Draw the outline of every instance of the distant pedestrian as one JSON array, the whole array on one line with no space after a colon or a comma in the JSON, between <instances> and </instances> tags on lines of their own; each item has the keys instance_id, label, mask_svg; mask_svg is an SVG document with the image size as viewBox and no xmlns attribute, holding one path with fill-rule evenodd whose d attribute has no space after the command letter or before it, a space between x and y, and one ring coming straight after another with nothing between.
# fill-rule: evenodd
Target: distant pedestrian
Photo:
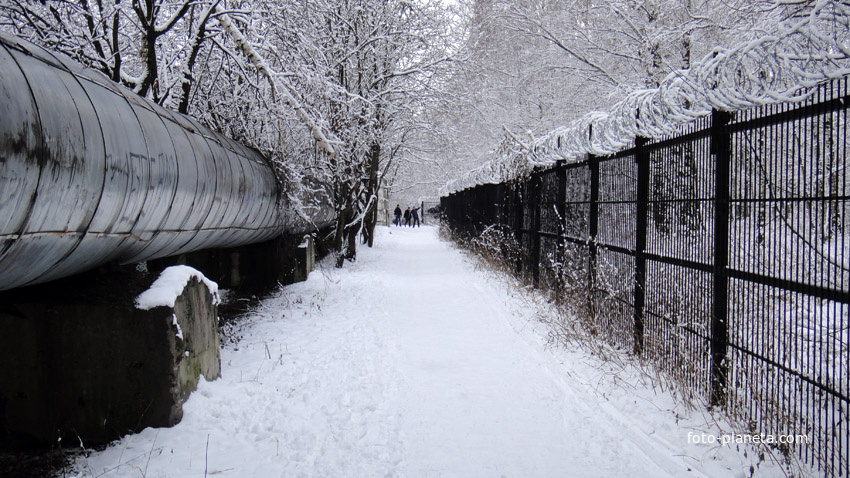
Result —
<instances>
[{"instance_id":1,"label":"distant pedestrian","mask_svg":"<svg viewBox=\"0 0 850 478\"><path fill-rule=\"evenodd\" d=\"M404 212L403 216L404 218L404 224L409 227L411 224L410 225L411 217L411 209L409 206Z\"/></svg>"},{"instance_id":2,"label":"distant pedestrian","mask_svg":"<svg viewBox=\"0 0 850 478\"><path fill-rule=\"evenodd\" d=\"M412 227L421 227L420 224L418 210L419 212L420 207L416 207L411 210Z\"/></svg>"},{"instance_id":3,"label":"distant pedestrian","mask_svg":"<svg viewBox=\"0 0 850 478\"><path fill-rule=\"evenodd\" d=\"M402 211L399 204L398 206L398 203L394 211L394 216L395 218L393 223L397 226L401 226L401 223Z\"/></svg>"}]
</instances>

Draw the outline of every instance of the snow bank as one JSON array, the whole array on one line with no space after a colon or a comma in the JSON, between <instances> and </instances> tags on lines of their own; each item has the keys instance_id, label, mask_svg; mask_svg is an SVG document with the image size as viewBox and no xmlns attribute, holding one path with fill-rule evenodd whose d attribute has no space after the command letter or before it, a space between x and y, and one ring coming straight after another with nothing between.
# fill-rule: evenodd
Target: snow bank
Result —
<instances>
[{"instance_id":1,"label":"snow bank","mask_svg":"<svg viewBox=\"0 0 850 478\"><path fill-rule=\"evenodd\" d=\"M166 268L148 290L139 295L136 299L136 308L146 310L161 306L174 307L176 299L183 291L193 276L204 283L213 296L213 304L219 305L218 284L208 279L200 271L188 266L180 265Z\"/></svg>"}]
</instances>

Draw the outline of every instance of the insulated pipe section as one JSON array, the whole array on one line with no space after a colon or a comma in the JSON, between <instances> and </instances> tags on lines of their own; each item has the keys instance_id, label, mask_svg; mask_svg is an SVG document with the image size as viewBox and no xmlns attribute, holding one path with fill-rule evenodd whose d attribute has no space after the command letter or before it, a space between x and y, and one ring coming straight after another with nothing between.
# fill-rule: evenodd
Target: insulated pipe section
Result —
<instances>
[{"instance_id":1,"label":"insulated pipe section","mask_svg":"<svg viewBox=\"0 0 850 478\"><path fill-rule=\"evenodd\" d=\"M281 193L272 169L260 154L206 128L191 119L169 111L126 90L95 71L15 37L0 33L0 291L43 282L79 273L109 262L129 263L211 248L233 247L271 239L282 232L280 209Z\"/></svg>"}]
</instances>

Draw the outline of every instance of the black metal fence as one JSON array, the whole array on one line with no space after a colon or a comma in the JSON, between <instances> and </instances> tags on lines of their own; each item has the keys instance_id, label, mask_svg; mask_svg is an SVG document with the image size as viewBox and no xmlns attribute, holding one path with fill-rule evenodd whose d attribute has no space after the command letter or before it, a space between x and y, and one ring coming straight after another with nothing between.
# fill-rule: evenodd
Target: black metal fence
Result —
<instances>
[{"instance_id":1,"label":"black metal fence","mask_svg":"<svg viewBox=\"0 0 850 478\"><path fill-rule=\"evenodd\" d=\"M422 221L423 224L435 224L439 221L440 215L440 203L435 201L424 201L421 203L422 211L421 209Z\"/></svg>"},{"instance_id":2,"label":"black metal fence","mask_svg":"<svg viewBox=\"0 0 850 478\"><path fill-rule=\"evenodd\" d=\"M581 303L582 317L615 344L640 354L687 387L692 397L723 408L742 428L739 432L774 437L806 435L795 444L776 444L781 453L796 454L831 476L850 476L850 257L848 147L848 82L847 78L821 85L806 103L771 105L735 113L718 112L684 127L678 135L652 141L638 139L632 147L614 155L535 171L529 178L508 184L482 185L440 198L446 222L460 235L475 236L492 224L511 230L522 251L517 270L536 283L552 284Z\"/></svg>"}]
</instances>

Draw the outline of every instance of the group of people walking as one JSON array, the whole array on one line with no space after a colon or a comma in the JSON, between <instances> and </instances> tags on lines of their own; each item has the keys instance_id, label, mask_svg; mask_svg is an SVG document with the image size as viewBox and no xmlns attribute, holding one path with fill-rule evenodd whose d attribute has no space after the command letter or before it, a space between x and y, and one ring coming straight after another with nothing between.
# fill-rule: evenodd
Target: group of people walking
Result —
<instances>
[{"instance_id":1,"label":"group of people walking","mask_svg":"<svg viewBox=\"0 0 850 478\"><path fill-rule=\"evenodd\" d=\"M403 212L399 205L397 205L394 211L395 218L393 224L397 226L402 226L402 218L403 218L405 226L414 227L420 226L419 213L420 207L413 208L409 207Z\"/></svg>"}]
</instances>

